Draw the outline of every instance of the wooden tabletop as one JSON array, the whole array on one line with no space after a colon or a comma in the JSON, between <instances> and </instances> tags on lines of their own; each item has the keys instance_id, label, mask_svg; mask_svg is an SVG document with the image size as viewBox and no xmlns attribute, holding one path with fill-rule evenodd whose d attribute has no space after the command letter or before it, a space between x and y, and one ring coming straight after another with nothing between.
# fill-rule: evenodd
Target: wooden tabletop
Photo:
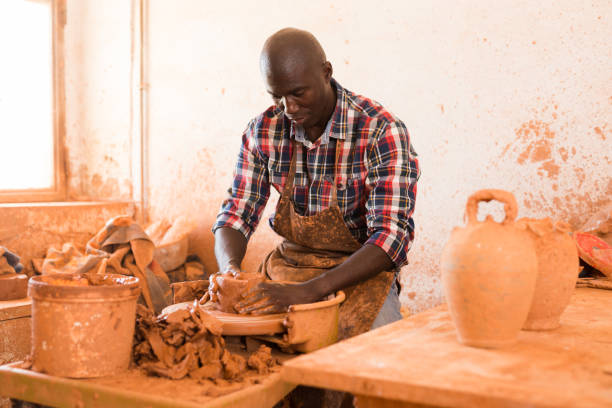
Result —
<instances>
[{"instance_id":1,"label":"wooden tabletop","mask_svg":"<svg viewBox=\"0 0 612 408\"><path fill-rule=\"evenodd\" d=\"M230 383L220 381L216 384L209 381L200 381L186 377L178 380L146 375L142 370L132 369L107 377L84 379L62 378L22 368L22 362L0 365L0 407L4 406L2 397L9 398L55 407L127 408L132 407L161 408L271 408L296 386L283 381L280 376L280 366L273 366L268 374L245 373L243 381ZM237 337L225 337L226 348L234 354L247 358L253 350L258 348L261 342L253 340L247 351L242 349L242 339ZM280 363L296 357L272 347L272 354Z\"/></svg>"},{"instance_id":2,"label":"wooden tabletop","mask_svg":"<svg viewBox=\"0 0 612 408\"><path fill-rule=\"evenodd\" d=\"M295 387L281 380L279 372L274 372L262 378L259 384L253 384L227 394L215 397L207 394L205 386L192 379L173 380L148 376L132 370L121 375L97 379L72 379L55 377L19 368L19 362L0 366L0 403L6 397L54 407L128 408L133 407L162 408L245 408L256 407L269 408L273 406Z\"/></svg>"},{"instance_id":3,"label":"wooden tabletop","mask_svg":"<svg viewBox=\"0 0 612 408\"><path fill-rule=\"evenodd\" d=\"M493 350L468 347L458 343L453 325L445 305L339 343L321 350L290 360L284 364L281 375L284 380L293 383L345 391L360 395L421 404L456 407L612 407L612 291L578 287L561 319L561 327L552 331L538 332L520 331L518 343L508 348Z\"/></svg>"}]
</instances>

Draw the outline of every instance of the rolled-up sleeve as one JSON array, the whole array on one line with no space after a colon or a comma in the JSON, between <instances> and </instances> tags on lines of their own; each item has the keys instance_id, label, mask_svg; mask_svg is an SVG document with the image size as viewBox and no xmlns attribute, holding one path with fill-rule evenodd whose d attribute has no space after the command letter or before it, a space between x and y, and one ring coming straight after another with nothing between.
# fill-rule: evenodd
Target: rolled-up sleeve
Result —
<instances>
[{"instance_id":1,"label":"rolled-up sleeve","mask_svg":"<svg viewBox=\"0 0 612 408\"><path fill-rule=\"evenodd\" d=\"M248 240L258 225L264 208L269 197L270 191L267 164L257 146L255 138L256 121L254 120L247 127L242 137L242 142L236 166L234 171L232 184L228 191L228 196L223 202L212 229L213 233L220 227L229 227L240 231Z\"/></svg>"},{"instance_id":2,"label":"rolled-up sleeve","mask_svg":"<svg viewBox=\"0 0 612 408\"><path fill-rule=\"evenodd\" d=\"M417 183L420 173L417 156L411 145L408 132L404 124L400 121L391 122L376 136L368 158L368 173L366 182L370 191L366 204L368 234L369 238L365 243L376 245L385 251L396 267L400 267L407 263L407 254L414 237L414 223L412 217L415 205L417 187Z\"/></svg>"}]
</instances>

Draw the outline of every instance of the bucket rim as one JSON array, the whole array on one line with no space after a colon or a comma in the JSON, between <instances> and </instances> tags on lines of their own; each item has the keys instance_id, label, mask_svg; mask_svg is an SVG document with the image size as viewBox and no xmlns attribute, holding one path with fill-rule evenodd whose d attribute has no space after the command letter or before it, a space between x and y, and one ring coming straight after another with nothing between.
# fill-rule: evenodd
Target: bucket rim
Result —
<instances>
[{"instance_id":1,"label":"bucket rim","mask_svg":"<svg viewBox=\"0 0 612 408\"><path fill-rule=\"evenodd\" d=\"M137 277L118 274L105 274L105 276L114 279L120 280L122 284L111 285L79 286L55 284L51 284L42 280L46 277L55 275L38 275L31 278L28 283L28 295L33 298L46 298L50 296L55 298L72 297L84 297L88 298L103 297L117 297L134 296L140 294L140 281Z\"/></svg>"}]
</instances>

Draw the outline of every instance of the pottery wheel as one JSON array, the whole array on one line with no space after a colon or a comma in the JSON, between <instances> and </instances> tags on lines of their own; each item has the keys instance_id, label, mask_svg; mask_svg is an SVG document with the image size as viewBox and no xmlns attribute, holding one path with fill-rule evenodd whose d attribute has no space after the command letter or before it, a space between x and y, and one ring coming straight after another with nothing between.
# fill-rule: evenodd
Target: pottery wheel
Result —
<instances>
[{"instance_id":1,"label":"pottery wheel","mask_svg":"<svg viewBox=\"0 0 612 408\"><path fill-rule=\"evenodd\" d=\"M270 335L285 332L285 328L283 322L287 313L278 314L258 315L243 315L223 312L216 310L210 302L200 307L223 323L222 335ZM193 301L170 305L161 312L165 314L184 308L193 304Z\"/></svg>"}]
</instances>

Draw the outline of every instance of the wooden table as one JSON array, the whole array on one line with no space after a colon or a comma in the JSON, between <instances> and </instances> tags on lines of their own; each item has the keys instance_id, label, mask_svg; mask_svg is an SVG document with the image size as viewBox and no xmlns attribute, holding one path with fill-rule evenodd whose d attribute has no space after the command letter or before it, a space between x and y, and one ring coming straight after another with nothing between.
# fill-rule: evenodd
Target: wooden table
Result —
<instances>
[{"instance_id":1,"label":"wooden table","mask_svg":"<svg viewBox=\"0 0 612 408\"><path fill-rule=\"evenodd\" d=\"M578 288L562 317L560 328L552 331L538 332L520 331L518 343L508 348L496 350L472 348L459 344L449 314L445 305L286 362L281 373L283 380L299 384L350 392L355 394L358 408L426 406L465 407L612 407L612 291L586 288Z\"/></svg>"},{"instance_id":2,"label":"wooden table","mask_svg":"<svg viewBox=\"0 0 612 408\"><path fill-rule=\"evenodd\" d=\"M91 379L73 379L56 377L20 368L20 362L0 366L0 396L49 406L70 408L79 407L108 408L135 407L158 408L248 408L252 407L271 408L296 386L283 381L280 376L280 367L276 367L273 372L266 375L250 375L248 385L232 384L211 390L210 386L189 378L178 380L148 376L138 370L131 370L114 376ZM273 353L279 360L286 360L295 357L273 349Z\"/></svg>"},{"instance_id":3,"label":"wooden table","mask_svg":"<svg viewBox=\"0 0 612 408\"><path fill-rule=\"evenodd\" d=\"M271 408L295 387L281 380L279 372L270 374L258 384L249 386L228 394L217 397L208 396L204 392L204 387L191 379L177 380L146 376L129 372L125 375L98 379L82 380L55 377L19 368L14 364L0 366L0 395L14 399L41 404L47 406L72 408L77 407L112 408L131 407L164 408L220 408L224 407L243 408L256 407Z\"/></svg>"}]
</instances>

